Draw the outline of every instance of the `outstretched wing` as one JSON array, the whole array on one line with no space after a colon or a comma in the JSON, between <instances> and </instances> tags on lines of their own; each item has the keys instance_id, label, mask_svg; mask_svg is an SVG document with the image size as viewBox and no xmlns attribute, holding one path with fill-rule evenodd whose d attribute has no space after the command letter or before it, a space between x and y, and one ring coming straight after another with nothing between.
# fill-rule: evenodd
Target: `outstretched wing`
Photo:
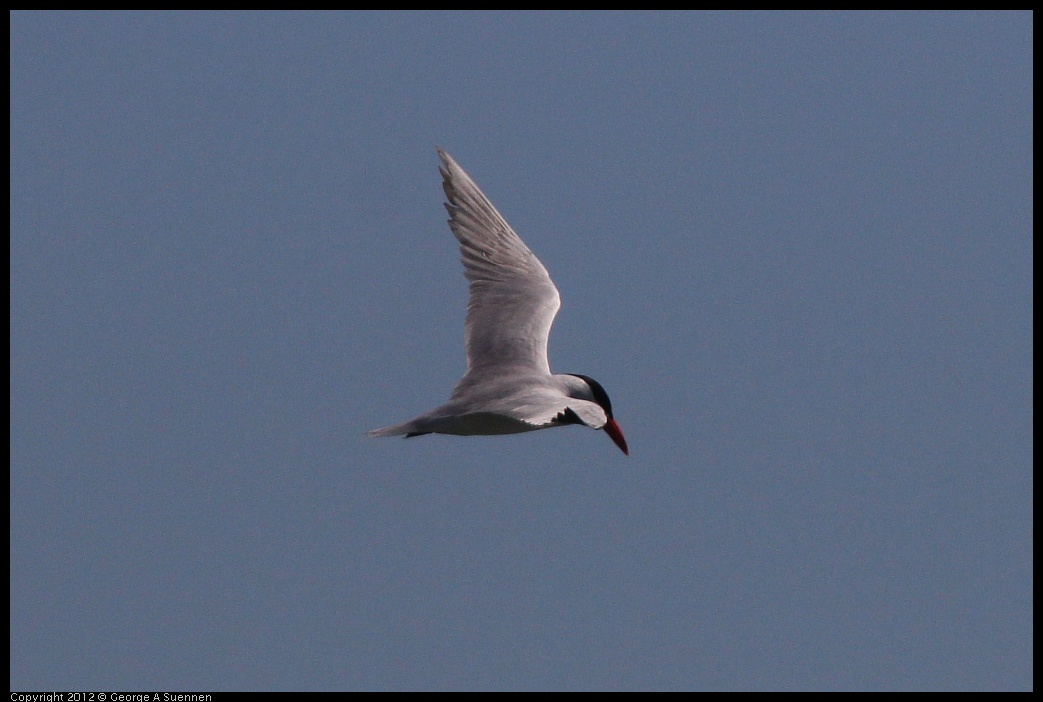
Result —
<instances>
[{"instance_id":1,"label":"outstretched wing","mask_svg":"<svg viewBox=\"0 0 1043 702\"><path fill-rule=\"evenodd\" d=\"M446 153L439 149L444 190L448 201L445 205L450 216L449 226L459 241L465 275L470 282L470 294L465 329L467 368L462 384L470 377L492 372L499 374L536 372L548 375L547 341L554 318L560 306L559 293L543 265L518 236L464 170Z\"/></svg>"}]
</instances>

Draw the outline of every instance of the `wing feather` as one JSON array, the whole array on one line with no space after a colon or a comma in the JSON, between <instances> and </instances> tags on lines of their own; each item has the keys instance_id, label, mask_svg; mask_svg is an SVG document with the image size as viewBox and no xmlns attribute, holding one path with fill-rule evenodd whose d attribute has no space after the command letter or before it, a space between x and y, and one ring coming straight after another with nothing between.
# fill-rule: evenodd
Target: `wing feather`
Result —
<instances>
[{"instance_id":1,"label":"wing feather","mask_svg":"<svg viewBox=\"0 0 1043 702\"><path fill-rule=\"evenodd\" d=\"M467 371L461 385L471 377L489 372L502 373L510 366L514 372L551 373L546 351L549 333L560 304L559 294L546 269L462 168L446 153L439 149L449 225L459 242L464 272L471 285L465 329Z\"/></svg>"}]
</instances>

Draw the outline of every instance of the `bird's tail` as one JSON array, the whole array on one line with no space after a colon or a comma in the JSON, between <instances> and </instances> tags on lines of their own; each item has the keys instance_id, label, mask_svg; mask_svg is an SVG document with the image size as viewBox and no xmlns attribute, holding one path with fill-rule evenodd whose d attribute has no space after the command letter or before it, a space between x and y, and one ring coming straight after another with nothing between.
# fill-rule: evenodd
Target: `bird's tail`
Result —
<instances>
[{"instance_id":1,"label":"bird's tail","mask_svg":"<svg viewBox=\"0 0 1043 702\"><path fill-rule=\"evenodd\" d=\"M370 437L382 437L403 435L407 438L428 434L433 432L424 430L418 426L416 420L405 422L405 423L388 427L377 429L367 432Z\"/></svg>"},{"instance_id":2,"label":"bird's tail","mask_svg":"<svg viewBox=\"0 0 1043 702\"><path fill-rule=\"evenodd\" d=\"M367 432L367 435L373 437L383 437L401 435L407 434L409 431L408 423L381 428L373 430Z\"/></svg>"}]
</instances>

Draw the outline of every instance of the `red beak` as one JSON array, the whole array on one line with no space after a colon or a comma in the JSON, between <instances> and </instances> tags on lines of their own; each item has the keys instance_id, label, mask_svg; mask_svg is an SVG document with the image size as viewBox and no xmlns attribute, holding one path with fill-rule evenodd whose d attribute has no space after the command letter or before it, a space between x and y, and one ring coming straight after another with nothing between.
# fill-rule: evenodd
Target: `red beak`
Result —
<instances>
[{"instance_id":1,"label":"red beak","mask_svg":"<svg viewBox=\"0 0 1043 702\"><path fill-rule=\"evenodd\" d=\"M629 455L629 453L626 441L618 424L614 419L609 419L603 428L618 447L622 450L625 455Z\"/></svg>"}]
</instances>

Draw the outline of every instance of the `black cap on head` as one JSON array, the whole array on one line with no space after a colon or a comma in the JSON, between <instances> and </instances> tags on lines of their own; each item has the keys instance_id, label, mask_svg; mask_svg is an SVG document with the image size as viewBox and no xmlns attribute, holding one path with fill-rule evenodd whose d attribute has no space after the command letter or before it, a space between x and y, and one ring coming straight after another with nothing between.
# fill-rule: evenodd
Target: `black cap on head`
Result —
<instances>
[{"instance_id":1,"label":"black cap on head","mask_svg":"<svg viewBox=\"0 0 1043 702\"><path fill-rule=\"evenodd\" d=\"M614 419L610 400L602 385L588 376L577 374L571 374L582 379L590 386L595 402L601 406L609 419Z\"/></svg>"}]
</instances>

